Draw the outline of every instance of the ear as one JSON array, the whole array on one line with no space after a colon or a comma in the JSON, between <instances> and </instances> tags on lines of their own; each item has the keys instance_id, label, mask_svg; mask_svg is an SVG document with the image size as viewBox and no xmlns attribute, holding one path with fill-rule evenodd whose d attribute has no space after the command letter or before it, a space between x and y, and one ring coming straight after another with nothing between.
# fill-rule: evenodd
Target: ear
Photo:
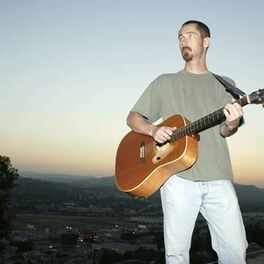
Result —
<instances>
[{"instance_id":1,"label":"ear","mask_svg":"<svg viewBox=\"0 0 264 264\"><path fill-rule=\"evenodd\" d=\"M203 41L204 48L209 48L210 44L210 37L205 37Z\"/></svg>"}]
</instances>

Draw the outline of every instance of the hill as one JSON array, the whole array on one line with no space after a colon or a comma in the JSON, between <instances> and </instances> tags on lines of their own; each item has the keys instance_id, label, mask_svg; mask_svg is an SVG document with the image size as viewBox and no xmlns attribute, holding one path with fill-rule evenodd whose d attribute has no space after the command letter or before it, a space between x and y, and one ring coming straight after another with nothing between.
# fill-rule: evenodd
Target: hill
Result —
<instances>
[{"instance_id":1,"label":"hill","mask_svg":"<svg viewBox=\"0 0 264 264\"><path fill-rule=\"evenodd\" d=\"M120 212L126 213L124 208L129 208L130 212L138 213L138 207L143 207L140 212L149 213L161 214L161 207L159 193L158 191L152 196L147 199L142 198L137 199L118 190L115 185L115 180L113 176L98 178L90 176L81 176L54 174L29 173L24 172L17 182L16 186L12 192L12 197L19 209L28 210L41 208L47 211L61 210L67 211L68 205L73 204L76 208L80 207L82 208L93 207L102 208L110 214L114 212L117 216ZM236 184L234 186L242 211L248 212L253 211L264 212L264 191L256 186Z\"/></svg>"},{"instance_id":2,"label":"hill","mask_svg":"<svg viewBox=\"0 0 264 264\"><path fill-rule=\"evenodd\" d=\"M100 186L113 186L115 185L114 178L113 176L98 177L92 176L84 176L74 175L64 174L46 173L30 172L22 171L18 173L20 174L19 175L24 178L39 179L39 180L57 183L68 183L83 187Z\"/></svg>"}]
</instances>

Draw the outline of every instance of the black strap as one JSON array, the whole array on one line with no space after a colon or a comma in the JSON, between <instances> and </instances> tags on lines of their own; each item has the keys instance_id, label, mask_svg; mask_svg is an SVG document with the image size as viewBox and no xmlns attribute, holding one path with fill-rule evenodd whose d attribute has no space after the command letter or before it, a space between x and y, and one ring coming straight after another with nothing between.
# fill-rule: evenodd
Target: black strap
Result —
<instances>
[{"instance_id":1,"label":"black strap","mask_svg":"<svg viewBox=\"0 0 264 264\"><path fill-rule=\"evenodd\" d=\"M247 95L242 91L225 80L220 76L213 73L212 73L215 78L226 88L226 91L231 93L234 98L239 99L241 95L242 96Z\"/></svg>"}]
</instances>

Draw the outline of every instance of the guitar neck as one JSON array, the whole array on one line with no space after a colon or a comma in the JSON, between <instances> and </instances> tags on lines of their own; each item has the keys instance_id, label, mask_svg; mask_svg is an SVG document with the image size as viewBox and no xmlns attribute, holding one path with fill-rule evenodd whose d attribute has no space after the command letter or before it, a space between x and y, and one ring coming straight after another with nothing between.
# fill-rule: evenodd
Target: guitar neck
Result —
<instances>
[{"instance_id":1,"label":"guitar neck","mask_svg":"<svg viewBox=\"0 0 264 264\"><path fill-rule=\"evenodd\" d=\"M174 131L171 138L171 141L174 141L178 139L187 135L197 134L198 133L208 129L217 125L223 122L226 118L224 112L224 107L202 118ZM250 103L250 100L248 96L244 96L236 101L237 102L243 107L244 106Z\"/></svg>"}]
</instances>

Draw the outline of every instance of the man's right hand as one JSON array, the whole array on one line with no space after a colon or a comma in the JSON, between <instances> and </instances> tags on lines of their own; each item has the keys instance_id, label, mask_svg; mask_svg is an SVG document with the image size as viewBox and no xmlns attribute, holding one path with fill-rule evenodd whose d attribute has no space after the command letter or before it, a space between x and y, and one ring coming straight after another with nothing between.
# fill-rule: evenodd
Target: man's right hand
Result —
<instances>
[{"instance_id":1,"label":"man's right hand","mask_svg":"<svg viewBox=\"0 0 264 264\"><path fill-rule=\"evenodd\" d=\"M161 144L169 140L170 140L173 131L176 130L176 127L160 126L156 126L153 124L149 123L147 119L143 117L140 113L136 112L130 112L127 118L127 123L130 128L136 132L139 133L146 135L152 136L156 142L161 143Z\"/></svg>"},{"instance_id":2,"label":"man's right hand","mask_svg":"<svg viewBox=\"0 0 264 264\"><path fill-rule=\"evenodd\" d=\"M157 142L162 144L163 143L171 139L172 132L176 130L176 127L172 127L162 126L160 127L155 127L152 132L151 135L154 139Z\"/></svg>"}]
</instances>

